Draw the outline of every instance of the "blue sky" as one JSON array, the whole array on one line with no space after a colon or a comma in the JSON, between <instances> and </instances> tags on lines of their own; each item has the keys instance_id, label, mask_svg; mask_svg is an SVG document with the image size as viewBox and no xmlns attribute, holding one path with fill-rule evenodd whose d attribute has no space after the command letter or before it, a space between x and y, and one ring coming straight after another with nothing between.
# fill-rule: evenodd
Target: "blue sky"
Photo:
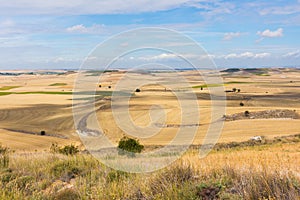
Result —
<instances>
[{"instance_id":1,"label":"blue sky","mask_svg":"<svg viewBox=\"0 0 300 200\"><path fill-rule=\"evenodd\" d=\"M127 0L75 0L71 1L55 0L0 0L0 69L45 69L78 68L82 62L96 45L116 34L135 28L150 27L160 27L175 30L190 37L198 43L208 52L209 56L219 68L230 67L300 66L300 0L249 1L193 0L141 0L137 1ZM158 52L147 55L148 51L130 58L132 63L139 57L147 57L148 61L152 58L165 63L172 63L172 56L168 56L165 52Z\"/></svg>"}]
</instances>

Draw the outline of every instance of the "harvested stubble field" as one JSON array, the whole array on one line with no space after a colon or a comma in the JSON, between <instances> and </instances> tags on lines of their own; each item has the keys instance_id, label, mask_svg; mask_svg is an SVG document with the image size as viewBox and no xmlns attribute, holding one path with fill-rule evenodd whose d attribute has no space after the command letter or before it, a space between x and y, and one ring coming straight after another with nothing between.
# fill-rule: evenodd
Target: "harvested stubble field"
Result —
<instances>
[{"instance_id":1,"label":"harvested stubble field","mask_svg":"<svg viewBox=\"0 0 300 200\"><path fill-rule=\"evenodd\" d=\"M299 199L299 166L300 161L299 140L270 144L247 146L216 150L203 159L199 159L198 154L195 150L190 150L178 161L168 168L152 174L129 174L112 170L101 165L89 155L81 154L74 156L66 156L48 153L50 145L54 143L61 145L76 144L83 148L74 127L72 108L72 99L76 104L91 100L80 93L72 95L76 73L60 73L39 75L25 74L16 76L0 75L0 130L0 144L11 149L9 166L1 169L1 199L60 199L67 197L82 199L210 199L217 198L225 199ZM196 92L200 115L199 123L189 125L198 128L193 144L201 144L210 124L211 106L209 87L222 87L227 91L226 116L240 116L242 120L225 120L218 143L238 144L255 136L261 136L268 140L277 137L300 134L299 118L288 115L273 117L274 110L292 113L297 117L300 113L300 69L258 69L253 71L241 70L234 72L221 72L225 84L208 85L197 77L193 71L179 72L190 82L192 90ZM129 107L131 118L136 124L144 128L150 122L149 109L156 103L168 111L165 126L158 125L162 130L151 138L139 139L147 149L167 144L173 139L180 126L180 105L172 91L158 85L144 85L138 93L133 91ZM86 128L94 128L96 123L100 123L104 134L116 145L124 133L117 125L113 117L110 104L112 94L118 81L125 74L124 70L102 73L86 72L86 78L103 75L100 83L95 82L96 98L97 122L86 115ZM156 75L154 71L150 76L146 74L137 74L146 80ZM256 113L263 113L256 117L250 117ZM247 110L250 116L244 116ZM178 90L185 89L178 86Z\"/></svg>"}]
</instances>

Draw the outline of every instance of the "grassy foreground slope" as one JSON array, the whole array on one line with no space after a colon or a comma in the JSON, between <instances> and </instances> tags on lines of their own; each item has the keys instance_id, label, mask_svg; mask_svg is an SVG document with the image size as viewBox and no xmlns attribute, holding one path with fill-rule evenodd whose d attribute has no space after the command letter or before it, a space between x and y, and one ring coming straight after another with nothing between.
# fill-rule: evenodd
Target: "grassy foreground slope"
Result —
<instances>
[{"instance_id":1,"label":"grassy foreground slope","mask_svg":"<svg viewBox=\"0 0 300 200\"><path fill-rule=\"evenodd\" d=\"M144 174L131 174L114 170L104 166L90 155L81 153L73 156L68 156L44 152L40 153L25 153L21 154L13 153L9 154L9 164L0 166L0 199L128 199L300 199L300 176L299 172L300 154L300 140L299 135L292 138L281 138L271 143L250 146L244 143L237 144L233 146L221 145L204 159L200 159L197 150L190 150L179 160L172 165L157 172Z\"/></svg>"}]
</instances>

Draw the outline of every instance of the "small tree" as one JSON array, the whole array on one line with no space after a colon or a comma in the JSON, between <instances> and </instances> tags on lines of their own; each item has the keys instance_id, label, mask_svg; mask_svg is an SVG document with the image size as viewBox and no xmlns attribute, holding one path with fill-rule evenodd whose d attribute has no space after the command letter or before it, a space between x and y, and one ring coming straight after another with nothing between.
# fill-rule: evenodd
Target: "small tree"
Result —
<instances>
[{"instance_id":1,"label":"small tree","mask_svg":"<svg viewBox=\"0 0 300 200\"><path fill-rule=\"evenodd\" d=\"M237 92L240 93L241 91L241 89L237 89Z\"/></svg>"},{"instance_id":2,"label":"small tree","mask_svg":"<svg viewBox=\"0 0 300 200\"><path fill-rule=\"evenodd\" d=\"M242 102L240 102L240 106L244 106L244 103Z\"/></svg>"},{"instance_id":3,"label":"small tree","mask_svg":"<svg viewBox=\"0 0 300 200\"><path fill-rule=\"evenodd\" d=\"M232 88L232 91L235 92L238 90L236 88Z\"/></svg>"},{"instance_id":4,"label":"small tree","mask_svg":"<svg viewBox=\"0 0 300 200\"><path fill-rule=\"evenodd\" d=\"M138 87L135 91L136 92L140 92L141 91Z\"/></svg>"},{"instance_id":5,"label":"small tree","mask_svg":"<svg viewBox=\"0 0 300 200\"><path fill-rule=\"evenodd\" d=\"M249 117L250 116L250 112L249 111L245 111L244 113L245 117Z\"/></svg>"},{"instance_id":6,"label":"small tree","mask_svg":"<svg viewBox=\"0 0 300 200\"><path fill-rule=\"evenodd\" d=\"M141 153L141 152L144 148L144 146L140 144L138 140L124 136L123 139L122 137L118 144L118 148L120 149L119 153L120 155L124 155L126 153L123 151L127 151L133 153Z\"/></svg>"}]
</instances>

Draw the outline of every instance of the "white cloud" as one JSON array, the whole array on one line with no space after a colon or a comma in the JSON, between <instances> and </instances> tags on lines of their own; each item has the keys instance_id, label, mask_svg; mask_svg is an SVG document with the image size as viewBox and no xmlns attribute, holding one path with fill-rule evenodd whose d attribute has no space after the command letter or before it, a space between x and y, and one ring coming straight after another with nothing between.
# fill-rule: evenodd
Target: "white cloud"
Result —
<instances>
[{"instance_id":1,"label":"white cloud","mask_svg":"<svg viewBox=\"0 0 300 200\"><path fill-rule=\"evenodd\" d=\"M164 53L162 54L161 54L157 56L152 57L152 59L156 60L165 59L170 59L178 57L174 54L170 54Z\"/></svg>"},{"instance_id":2,"label":"white cloud","mask_svg":"<svg viewBox=\"0 0 300 200\"><path fill-rule=\"evenodd\" d=\"M181 55L181 57L188 59L202 59L200 60L207 59L227 59L225 60L232 59L257 59L266 58L271 56L271 54L266 52L258 53L249 52L247 51L248 52L238 53L232 53L224 55L217 55L213 54L201 55L189 54ZM151 61L160 60L181 59L180 57L175 54L163 53L158 55L153 56L139 57L136 59Z\"/></svg>"},{"instance_id":3,"label":"white cloud","mask_svg":"<svg viewBox=\"0 0 300 200\"><path fill-rule=\"evenodd\" d=\"M87 32L87 28L82 24L79 25L75 25L71 27L68 27L66 30L69 32L82 32L83 33Z\"/></svg>"},{"instance_id":4,"label":"white cloud","mask_svg":"<svg viewBox=\"0 0 300 200\"><path fill-rule=\"evenodd\" d=\"M147 61L151 61L168 60L181 60L182 58L187 59L193 59L197 58L202 59L207 59L209 57L213 58L213 55L203 55L187 54L179 55L168 53L161 53L163 54L155 55L151 55L153 56L147 55L149 56L145 56L133 57L136 59Z\"/></svg>"},{"instance_id":5,"label":"white cloud","mask_svg":"<svg viewBox=\"0 0 300 200\"><path fill-rule=\"evenodd\" d=\"M1 2L0 13L4 15L9 14L7 15L42 14L68 14L72 15L87 14L105 14L128 13L135 13L150 12L161 11L178 8L183 6L192 7L200 6L209 5L206 11L213 13L230 13L230 7L228 3L223 3L217 0L216 1L204 0L159 0L161 1L143 0L136 1L128 0L100 0L102 1L94 0L73 0L72 2L68 1L54 0L14 0L6 1L2 0Z\"/></svg>"},{"instance_id":6,"label":"white cloud","mask_svg":"<svg viewBox=\"0 0 300 200\"><path fill-rule=\"evenodd\" d=\"M263 9L259 11L260 15L288 15L298 13L300 12L300 5L298 4L294 5L285 6L277 7L272 7L264 9Z\"/></svg>"},{"instance_id":7,"label":"white cloud","mask_svg":"<svg viewBox=\"0 0 300 200\"><path fill-rule=\"evenodd\" d=\"M188 4L191 5L191 6L200 9L204 10L203 11L201 14L207 17L214 17L215 15L224 14L232 14L235 8L235 4L228 2L222 2L217 0L211 1L202 0L194 2Z\"/></svg>"},{"instance_id":8,"label":"white cloud","mask_svg":"<svg viewBox=\"0 0 300 200\"><path fill-rule=\"evenodd\" d=\"M290 52L286 54L283 55L283 57L288 57L289 58L291 57L295 58L299 58L300 56L300 50L295 51L291 52Z\"/></svg>"},{"instance_id":9,"label":"white cloud","mask_svg":"<svg viewBox=\"0 0 300 200\"><path fill-rule=\"evenodd\" d=\"M233 53L226 55L220 56L226 59L242 58L265 58L270 56L272 54L268 53L265 52L261 53L245 52L244 53L240 53L240 54Z\"/></svg>"},{"instance_id":10,"label":"white cloud","mask_svg":"<svg viewBox=\"0 0 300 200\"><path fill-rule=\"evenodd\" d=\"M15 21L14 21L10 19L6 19L1 21L0 22L0 35L7 35L9 38L11 35L18 34L26 32L24 31L26 30L22 30L24 29L17 26L16 25Z\"/></svg>"},{"instance_id":11,"label":"white cloud","mask_svg":"<svg viewBox=\"0 0 300 200\"><path fill-rule=\"evenodd\" d=\"M262 37L267 37L271 38L278 37L282 37L283 35L283 30L282 28L278 28L278 29L274 31L270 31L269 29L264 30L263 32L259 31L258 30L257 35L260 35Z\"/></svg>"},{"instance_id":12,"label":"white cloud","mask_svg":"<svg viewBox=\"0 0 300 200\"><path fill-rule=\"evenodd\" d=\"M103 25L96 24L90 27L87 27L82 24L77 24L79 25L76 25L66 28L66 31L72 33L98 33L102 31L103 31L105 26L102 24Z\"/></svg>"},{"instance_id":13,"label":"white cloud","mask_svg":"<svg viewBox=\"0 0 300 200\"><path fill-rule=\"evenodd\" d=\"M11 27L15 25L15 22L13 20L7 19L0 22L0 27Z\"/></svg>"},{"instance_id":14,"label":"white cloud","mask_svg":"<svg viewBox=\"0 0 300 200\"><path fill-rule=\"evenodd\" d=\"M224 56L220 56L223 57L226 59L237 58L238 58L238 54L234 53L230 54Z\"/></svg>"},{"instance_id":15,"label":"white cloud","mask_svg":"<svg viewBox=\"0 0 300 200\"><path fill-rule=\"evenodd\" d=\"M263 58L268 57L272 54L268 53L264 52L266 53L261 53L255 54L255 58Z\"/></svg>"},{"instance_id":16,"label":"white cloud","mask_svg":"<svg viewBox=\"0 0 300 200\"><path fill-rule=\"evenodd\" d=\"M229 33L225 33L223 39L224 40L230 40L236 37L240 37L242 34L239 32L231 32Z\"/></svg>"},{"instance_id":17,"label":"white cloud","mask_svg":"<svg viewBox=\"0 0 300 200\"><path fill-rule=\"evenodd\" d=\"M173 54L165 53L163 53L158 55L152 56L138 57L138 59L143 60L151 61L152 60L159 60L170 59L174 59L178 57L177 55Z\"/></svg>"}]
</instances>

